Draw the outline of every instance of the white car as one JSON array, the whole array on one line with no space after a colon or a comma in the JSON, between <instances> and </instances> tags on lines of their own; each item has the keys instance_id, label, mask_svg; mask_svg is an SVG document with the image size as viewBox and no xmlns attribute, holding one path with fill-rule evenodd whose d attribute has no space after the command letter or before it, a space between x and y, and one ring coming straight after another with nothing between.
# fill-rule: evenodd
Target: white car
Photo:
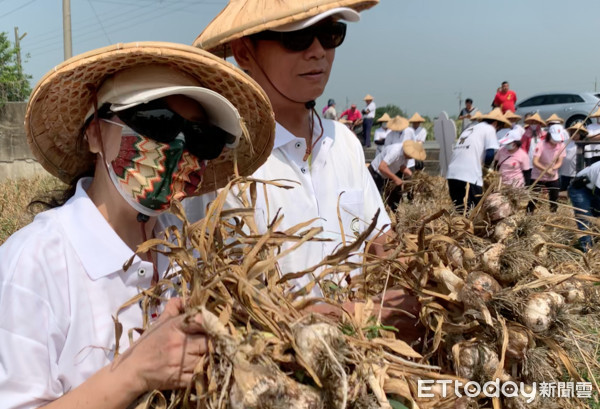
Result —
<instances>
[{"instance_id":1,"label":"white car","mask_svg":"<svg viewBox=\"0 0 600 409\"><path fill-rule=\"evenodd\" d=\"M592 112L596 110L600 107L600 100L598 96L588 92L555 92L534 95L523 100L516 105L516 114L523 116L528 113L539 113L540 117L545 120L553 114L555 114L565 120L565 127L568 127L577 122L581 122Z\"/></svg>"}]
</instances>

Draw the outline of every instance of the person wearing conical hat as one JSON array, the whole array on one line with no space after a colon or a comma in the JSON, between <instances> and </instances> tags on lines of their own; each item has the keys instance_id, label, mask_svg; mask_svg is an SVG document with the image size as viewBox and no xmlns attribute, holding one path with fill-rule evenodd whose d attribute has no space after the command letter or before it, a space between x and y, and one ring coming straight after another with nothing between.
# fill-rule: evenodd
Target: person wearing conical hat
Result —
<instances>
[{"instance_id":1,"label":"person wearing conical hat","mask_svg":"<svg viewBox=\"0 0 600 409\"><path fill-rule=\"evenodd\" d=\"M404 130L402 134L402 141L411 140L423 145L426 139L427 135L427 130L421 125L426 121L417 111L412 117L408 119L409 123L409 127ZM408 168L412 170L416 168L419 170L423 169L423 162L419 160L419 165L420 166L416 167L417 162L413 158L408 161Z\"/></svg>"},{"instance_id":2,"label":"person wearing conical hat","mask_svg":"<svg viewBox=\"0 0 600 409\"><path fill-rule=\"evenodd\" d=\"M319 119L313 110L314 100L322 94L327 83L335 55L335 48L341 45L345 37L346 23L360 20L359 12L376 5L379 0L320 0L299 6L298 0L236 0L230 2L202 32L193 44L223 57L233 55L236 61L265 91L271 101L277 123L275 146L269 159L252 177L263 180L284 179L294 181L292 189L283 189L269 185L257 192L256 217L260 231L266 231L277 211L285 215L279 229L283 230L314 219L313 226L323 227L320 237L331 241L309 241L280 259L278 265L282 273L296 272L316 265L338 248L353 239L368 227L368 222L379 212L369 250L383 257L390 221L381 197L365 165L364 150L355 135L339 122ZM383 320L402 327L403 336L417 336L413 320L386 309ZM418 315L417 304L399 292L393 297L386 292L386 299ZM188 214L196 219L203 216L205 201L187 207ZM296 291L313 282L312 275L306 275L290 282ZM323 296L317 284L307 296ZM239 199L232 196L233 206L239 207ZM328 278L344 283L338 276ZM318 275L322 267L313 272Z\"/></svg>"},{"instance_id":3,"label":"person wearing conical hat","mask_svg":"<svg viewBox=\"0 0 600 409\"><path fill-rule=\"evenodd\" d=\"M492 163L495 152L499 147L495 132L502 127L511 125L499 109L495 109L481 117L481 122L461 133L454 147L446 176L450 195L455 207L460 211L464 209L465 201L467 208L476 206L483 192L483 178L482 163L488 166Z\"/></svg>"},{"instance_id":4,"label":"person wearing conical hat","mask_svg":"<svg viewBox=\"0 0 600 409\"><path fill-rule=\"evenodd\" d=\"M374 143L376 146L376 152L375 156L377 156L383 149L387 135L391 132L386 123L391 119L387 113L384 113L376 122L380 124L380 127L375 130L374 137Z\"/></svg>"},{"instance_id":5,"label":"person wearing conical hat","mask_svg":"<svg viewBox=\"0 0 600 409\"><path fill-rule=\"evenodd\" d=\"M41 165L50 173L70 185L60 205L37 215L34 221L8 238L0 248L0 306L5 313L0 321L0 392L2 407L125 408L146 392L190 387L194 370L208 346L198 315L186 318L180 298L171 300L163 307L153 302L147 307L148 319L156 323L130 346L127 331L116 332L113 317L118 311L118 320L124 329L144 328L142 303L124 304L163 279L170 261L158 252L135 253L141 243L165 230L163 213L171 202L224 186L234 173L234 154L240 175L249 175L266 160L274 139L274 121L269 101L263 91L242 71L208 53L189 46L168 43L140 42L106 47L71 58L48 72L35 87L27 104L25 127L29 146Z\"/></svg>"},{"instance_id":6,"label":"person wearing conical hat","mask_svg":"<svg viewBox=\"0 0 600 409\"><path fill-rule=\"evenodd\" d=\"M546 132L544 128L546 125L545 121L540 117L538 113L530 113L525 114L524 118L525 128L525 132L522 137L521 142L521 147L528 155L530 159L530 162L533 162L533 158L537 144L546 137ZM531 172L527 172L525 176L526 185L529 185L531 181Z\"/></svg>"},{"instance_id":7,"label":"person wearing conical hat","mask_svg":"<svg viewBox=\"0 0 600 409\"><path fill-rule=\"evenodd\" d=\"M473 100L470 98L465 99L465 107L460 111L458 119L462 121L462 125L461 132L465 130L472 122L472 115L479 111L473 104Z\"/></svg>"},{"instance_id":8,"label":"person wearing conical hat","mask_svg":"<svg viewBox=\"0 0 600 409\"><path fill-rule=\"evenodd\" d=\"M525 129L518 123L522 117L516 114L509 110L504 113L505 118L512 124L512 127L507 127L500 129L497 133L497 137L498 141L505 138L509 131L516 130L520 134L521 138L525 132Z\"/></svg>"},{"instance_id":9,"label":"person wearing conical hat","mask_svg":"<svg viewBox=\"0 0 600 409\"><path fill-rule=\"evenodd\" d=\"M383 193L386 182L394 184L393 193L388 196L387 203L394 212L401 200L401 187L403 183L403 178L397 175L405 175L409 177L413 174L408 167L408 160L413 159L421 161L425 160L426 154L422 144L411 140L386 146L383 151L374 158L368 168L380 192Z\"/></svg>"},{"instance_id":10,"label":"person wearing conical hat","mask_svg":"<svg viewBox=\"0 0 600 409\"><path fill-rule=\"evenodd\" d=\"M499 141L501 147L497 152L494 159L494 168L498 169L501 176L501 180L503 184L515 187L521 187L525 186L525 173L531 169L531 164L528 155L520 148L522 136L518 130L512 129Z\"/></svg>"},{"instance_id":11,"label":"person wearing conical hat","mask_svg":"<svg viewBox=\"0 0 600 409\"><path fill-rule=\"evenodd\" d=\"M376 104L374 103L373 96L367 94L364 99L366 106L362 111L363 117L363 123L362 134L363 146L370 147L371 143L371 133L372 125L374 120L376 109Z\"/></svg>"},{"instance_id":12,"label":"person wearing conical hat","mask_svg":"<svg viewBox=\"0 0 600 409\"><path fill-rule=\"evenodd\" d=\"M565 151L566 154L562 164L559 170L560 186L560 192L567 191L568 187L572 180L576 176L577 170L577 146L575 142L586 138L589 133L584 124L580 122L577 122L566 130L568 134L566 137L569 141L566 146Z\"/></svg>"}]
</instances>

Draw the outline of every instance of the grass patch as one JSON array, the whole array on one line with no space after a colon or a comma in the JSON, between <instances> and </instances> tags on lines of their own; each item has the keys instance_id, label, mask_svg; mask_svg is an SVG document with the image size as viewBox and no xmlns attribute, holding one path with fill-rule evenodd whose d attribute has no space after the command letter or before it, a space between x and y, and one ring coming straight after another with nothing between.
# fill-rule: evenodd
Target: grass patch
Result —
<instances>
[{"instance_id":1,"label":"grass patch","mask_svg":"<svg viewBox=\"0 0 600 409\"><path fill-rule=\"evenodd\" d=\"M31 178L11 179L0 182L0 245L12 234L29 223L33 220L34 214L27 209L27 205L35 198L40 198L54 190L62 189L66 186L54 177L45 175Z\"/></svg>"}]
</instances>

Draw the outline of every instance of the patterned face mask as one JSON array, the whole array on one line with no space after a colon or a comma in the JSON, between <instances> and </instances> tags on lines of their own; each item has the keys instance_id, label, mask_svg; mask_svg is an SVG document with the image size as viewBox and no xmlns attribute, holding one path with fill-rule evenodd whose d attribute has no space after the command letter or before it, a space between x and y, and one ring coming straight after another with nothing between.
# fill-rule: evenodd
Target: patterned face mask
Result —
<instances>
[{"instance_id":1,"label":"patterned face mask","mask_svg":"<svg viewBox=\"0 0 600 409\"><path fill-rule=\"evenodd\" d=\"M167 143L158 142L138 134L128 128L124 128L118 155L111 163L107 163L108 170L113 183L124 198L134 209L149 216L155 216L168 209L172 200L181 200L196 193L201 184L206 161L201 161L184 149L185 142L181 137Z\"/></svg>"}]
</instances>

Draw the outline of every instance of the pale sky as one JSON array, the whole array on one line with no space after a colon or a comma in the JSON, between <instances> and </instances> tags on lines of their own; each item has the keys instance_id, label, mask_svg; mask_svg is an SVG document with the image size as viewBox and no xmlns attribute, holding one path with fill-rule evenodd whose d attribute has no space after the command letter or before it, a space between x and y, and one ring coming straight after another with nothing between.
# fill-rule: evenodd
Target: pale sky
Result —
<instances>
[{"instance_id":1,"label":"pale sky","mask_svg":"<svg viewBox=\"0 0 600 409\"><path fill-rule=\"evenodd\" d=\"M600 88L600 52L596 51L600 25L600 2L596 0L509 0L501 2L486 0L381 0L379 5L363 13L361 22L349 24L346 41L336 52L336 58L328 86L317 102L318 107L324 106L328 98L335 98L339 112L353 102L363 107L362 98L368 93L374 96L377 105L396 104L410 115L416 112L433 117L443 110L454 116L458 111L459 97L474 99L474 105L484 111L489 110L496 88L506 79L520 100L538 92L557 91L593 91ZM226 4L227 0L71 0L73 54L120 42L143 41L170 41L190 44L208 23ZM48 71L63 60L62 29L62 0L0 0L0 31L8 32L9 39L14 40L14 27L18 25L20 34L27 33L21 42L22 51L31 55L24 65L25 71L33 77L32 86Z\"/></svg>"}]
</instances>

